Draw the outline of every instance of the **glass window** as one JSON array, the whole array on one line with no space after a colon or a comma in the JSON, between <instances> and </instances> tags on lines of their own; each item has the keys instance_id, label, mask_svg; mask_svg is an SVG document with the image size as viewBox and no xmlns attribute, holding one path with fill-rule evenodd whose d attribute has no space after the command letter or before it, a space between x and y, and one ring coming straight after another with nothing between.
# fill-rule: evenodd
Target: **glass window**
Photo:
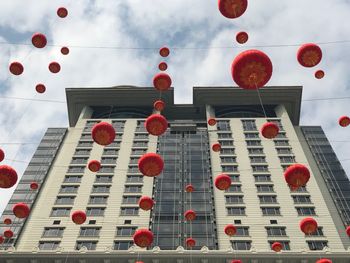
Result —
<instances>
[{"instance_id":1,"label":"glass window","mask_svg":"<svg viewBox=\"0 0 350 263\"><path fill-rule=\"evenodd\" d=\"M231 155L235 154L235 149L233 148L225 148L221 149L220 153L221 155L228 154L233 154Z\"/></svg>"},{"instance_id":2,"label":"glass window","mask_svg":"<svg viewBox=\"0 0 350 263\"><path fill-rule=\"evenodd\" d=\"M139 211L139 208L134 207L130 208L132 207L124 207L122 208L121 209L121 215L129 215L133 216L138 215Z\"/></svg>"},{"instance_id":3,"label":"glass window","mask_svg":"<svg viewBox=\"0 0 350 263\"><path fill-rule=\"evenodd\" d=\"M307 241L308 246L310 250L323 250L325 246L326 247L328 246L328 242L326 241Z\"/></svg>"},{"instance_id":4,"label":"glass window","mask_svg":"<svg viewBox=\"0 0 350 263\"><path fill-rule=\"evenodd\" d=\"M241 185L232 185L226 190L224 191L228 193L229 191L230 193L235 192L242 192L242 190Z\"/></svg>"},{"instance_id":5,"label":"glass window","mask_svg":"<svg viewBox=\"0 0 350 263\"><path fill-rule=\"evenodd\" d=\"M88 157L73 157L71 163L72 164L86 164L88 159Z\"/></svg>"},{"instance_id":6,"label":"glass window","mask_svg":"<svg viewBox=\"0 0 350 263\"><path fill-rule=\"evenodd\" d=\"M225 172L238 172L238 166L232 165L228 166L230 165L222 165L221 168L222 166L222 171Z\"/></svg>"},{"instance_id":7,"label":"glass window","mask_svg":"<svg viewBox=\"0 0 350 263\"><path fill-rule=\"evenodd\" d=\"M76 149L74 155L78 155L85 156L90 155L91 149Z\"/></svg>"},{"instance_id":8,"label":"glass window","mask_svg":"<svg viewBox=\"0 0 350 263\"><path fill-rule=\"evenodd\" d=\"M101 164L116 164L117 158L115 157L102 157L101 160Z\"/></svg>"},{"instance_id":9,"label":"glass window","mask_svg":"<svg viewBox=\"0 0 350 263\"><path fill-rule=\"evenodd\" d=\"M240 227L236 227L236 231L237 229L235 236L249 236L249 227L244 227L238 226Z\"/></svg>"},{"instance_id":10,"label":"glass window","mask_svg":"<svg viewBox=\"0 0 350 263\"><path fill-rule=\"evenodd\" d=\"M126 182L133 183L143 182L143 176L133 175L127 175L127 179Z\"/></svg>"},{"instance_id":11,"label":"glass window","mask_svg":"<svg viewBox=\"0 0 350 263\"><path fill-rule=\"evenodd\" d=\"M89 203L90 204L106 204L108 199L108 196L90 196Z\"/></svg>"},{"instance_id":12,"label":"glass window","mask_svg":"<svg viewBox=\"0 0 350 263\"><path fill-rule=\"evenodd\" d=\"M280 215L280 208L278 207L261 207L261 208L263 215Z\"/></svg>"},{"instance_id":13,"label":"glass window","mask_svg":"<svg viewBox=\"0 0 350 263\"><path fill-rule=\"evenodd\" d=\"M105 208L97 207L93 207L91 208L87 208L86 213L87 216L103 216L104 214Z\"/></svg>"},{"instance_id":14,"label":"glass window","mask_svg":"<svg viewBox=\"0 0 350 263\"><path fill-rule=\"evenodd\" d=\"M229 215L245 215L245 207L227 207L228 216Z\"/></svg>"},{"instance_id":15,"label":"glass window","mask_svg":"<svg viewBox=\"0 0 350 263\"><path fill-rule=\"evenodd\" d=\"M78 189L79 186L61 186L60 193L77 193Z\"/></svg>"},{"instance_id":16,"label":"glass window","mask_svg":"<svg viewBox=\"0 0 350 263\"><path fill-rule=\"evenodd\" d=\"M284 236L288 235L286 233L286 228L284 227L266 227L267 235L270 236Z\"/></svg>"},{"instance_id":17,"label":"glass window","mask_svg":"<svg viewBox=\"0 0 350 263\"><path fill-rule=\"evenodd\" d=\"M94 193L109 193L110 191L110 186L102 185L104 186L98 186L94 185L92 191Z\"/></svg>"},{"instance_id":18,"label":"glass window","mask_svg":"<svg viewBox=\"0 0 350 263\"><path fill-rule=\"evenodd\" d=\"M148 146L148 142L146 141L134 141L133 143L133 147L147 147Z\"/></svg>"},{"instance_id":19,"label":"glass window","mask_svg":"<svg viewBox=\"0 0 350 263\"><path fill-rule=\"evenodd\" d=\"M114 173L115 166L101 166L100 171L99 169L98 173Z\"/></svg>"},{"instance_id":20,"label":"glass window","mask_svg":"<svg viewBox=\"0 0 350 263\"><path fill-rule=\"evenodd\" d=\"M127 185L126 187L125 185L125 192L128 193L132 192L133 193L138 193L142 191L142 186Z\"/></svg>"},{"instance_id":21,"label":"glass window","mask_svg":"<svg viewBox=\"0 0 350 263\"><path fill-rule=\"evenodd\" d=\"M226 200L226 203L229 204L242 204L243 202L243 196L238 196L234 195L236 196L225 196Z\"/></svg>"},{"instance_id":22,"label":"glass window","mask_svg":"<svg viewBox=\"0 0 350 263\"><path fill-rule=\"evenodd\" d=\"M133 241L115 241L114 244L113 249L116 250L127 250L133 245Z\"/></svg>"},{"instance_id":23,"label":"glass window","mask_svg":"<svg viewBox=\"0 0 350 263\"><path fill-rule=\"evenodd\" d=\"M247 146L261 146L261 141L259 140L250 140L246 141Z\"/></svg>"},{"instance_id":24,"label":"glass window","mask_svg":"<svg viewBox=\"0 0 350 263\"><path fill-rule=\"evenodd\" d=\"M105 176L97 175L96 178L95 183L112 183L113 176Z\"/></svg>"},{"instance_id":25,"label":"glass window","mask_svg":"<svg viewBox=\"0 0 350 263\"><path fill-rule=\"evenodd\" d=\"M132 151L131 155L142 155L146 153L147 151L147 149L132 149Z\"/></svg>"},{"instance_id":26,"label":"glass window","mask_svg":"<svg viewBox=\"0 0 350 263\"><path fill-rule=\"evenodd\" d=\"M257 129L255 122L255 120L242 120L243 130L246 131L256 131Z\"/></svg>"},{"instance_id":27,"label":"glass window","mask_svg":"<svg viewBox=\"0 0 350 263\"><path fill-rule=\"evenodd\" d=\"M318 227L316 231L314 233L307 235L304 236L324 236L323 229L322 227Z\"/></svg>"},{"instance_id":28,"label":"glass window","mask_svg":"<svg viewBox=\"0 0 350 263\"><path fill-rule=\"evenodd\" d=\"M77 147L92 147L93 146L93 142L91 141L92 142L88 141L79 141Z\"/></svg>"},{"instance_id":29,"label":"glass window","mask_svg":"<svg viewBox=\"0 0 350 263\"><path fill-rule=\"evenodd\" d=\"M71 208L53 208L51 212L51 217L68 217L70 214Z\"/></svg>"},{"instance_id":30,"label":"glass window","mask_svg":"<svg viewBox=\"0 0 350 263\"><path fill-rule=\"evenodd\" d=\"M113 156L118 155L119 150L115 149L109 149L105 148L103 151L102 155L105 156L105 155L109 155Z\"/></svg>"},{"instance_id":31,"label":"glass window","mask_svg":"<svg viewBox=\"0 0 350 263\"><path fill-rule=\"evenodd\" d=\"M230 125L229 121L223 120L218 120L217 123L217 129L220 131L229 131L230 129Z\"/></svg>"},{"instance_id":32,"label":"glass window","mask_svg":"<svg viewBox=\"0 0 350 263\"><path fill-rule=\"evenodd\" d=\"M273 185L256 185L258 193L259 192L274 192Z\"/></svg>"},{"instance_id":33,"label":"glass window","mask_svg":"<svg viewBox=\"0 0 350 263\"><path fill-rule=\"evenodd\" d=\"M230 133L219 133L218 136L219 139L223 139L232 138L232 134Z\"/></svg>"},{"instance_id":34,"label":"glass window","mask_svg":"<svg viewBox=\"0 0 350 263\"><path fill-rule=\"evenodd\" d=\"M281 164L282 163L295 163L296 161L295 162L295 157L293 156L279 156Z\"/></svg>"},{"instance_id":35,"label":"glass window","mask_svg":"<svg viewBox=\"0 0 350 263\"><path fill-rule=\"evenodd\" d=\"M302 186L300 187L296 190L293 190L293 191L290 189L291 192L295 192L299 193L304 192L308 192L306 188L306 186Z\"/></svg>"},{"instance_id":36,"label":"glass window","mask_svg":"<svg viewBox=\"0 0 350 263\"><path fill-rule=\"evenodd\" d=\"M279 241L269 241L269 243L270 247L271 247L273 243L277 242L281 243L282 247L282 250L290 250L290 248L289 241L281 241L277 240Z\"/></svg>"},{"instance_id":37,"label":"glass window","mask_svg":"<svg viewBox=\"0 0 350 263\"><path fill-rule=\"evenodd\" d=\"M313 203L311 201L311 199L309 195L294 195L296 196L292 196L293 200L295 204L309 204Z\"/></svg>"},{"instance_id":38,"label":"glass window","mask_svg":"<svg viewBox=\"0 0 350 263\"><path fill-rule=\"evenodd\" d=\"M81 227L79 236L90 237L98 237L100 233L100 229L102 228L99 227Z\"/></svg>"},{"instance_id":39,"label":"glass window","mask_svg":"<svg viewBox=\"0 0 350 263\"><path fill-rule=\"evenodd\" d=\"M299 216L310 215L316 215L315 210L315 208L313 207L300 207L296 208L296 209Z\"/></svg>"},{"instance_id":40,"label":"glass window","mask_svg":"<svg viewBox=\"0 0 350 263\"><path fill-rule=\"evenodd\" d=\"M134 233L136 229L136 227L117 227L116 236L132 236Z\"/></svg>"},{"instance_id":41,"label":"glass window","mask_svg":"<svg viewBox=\"0 0 350 263\"><path fill-rule=\"evenodd\" d=\"M259 138L259 133L244 133L246 139L257 138Z\"/></svg>"},{"instance_id":42,"label":"glass window","mask_svg":"<svg viewBox=\"0 0 350 263\"><path fill-rule=\"evenodd\" d=\"M219 157L221 158L221 162L224 163L236 163L236 157Z\"/></svg>"},{"instance_id":43,"label":"glass window","mask_svg":"<svg viewBox=\"0 0 350 263\"><path fill-rule=\"evenodd\" d=\"M251 248L251 241L231 241L232 246L234 250L250 250Z\"/></svg>"},{"instance_id":44,"label":"glass window","mask_svg":"<svg viewBox=\"0 0 350 263\"><path fill-rule=\"evenodd\" d=\"M40 243L39 241L39 246L38 246L40 250L56 250L58 247L60 243L59 241L41 241Z\"/></svg>"},{"instance_id":45,"label":"glass window","mask_svg":"<svg viewBox=\"0 0 350 263\"><path fill-rule=\"evenodd\" d=\"M250 158L250 162L253 163L266 163L266 161L265 157L255 156L251 156Z\"/></svg>"},{"instance_id":46,"label":"glass window","mask_svg":"<svg viewBox=\"0 0 350 263\"><path fill-rule=\"evenodd\" d=\"M140 196L123 196L123 204L137 204L139 200Z\"/></svg>"},{"instance_id":47,"label":"glass window","mask_svg":"<svg viewBox=\"0 0 350 263\"><path fill-rule=\"evenodd\" d=\"M275 146L289 146L289 141L287 140L274 140Z\"/></svg>"},{"instance_id":48,"label":"glass window","mask_svg":"<svg viewBox=\"0 0 350 263\"><path fill-rule=\"evenodd\" d=\"M86 247L88 251L89 250L96 250L97 242L98 241L77 241L76 244L76 248L74 249L79 250L83 247Z\"/></svg>"},{"instance_id":49,"label":"glass window","mask_svg":"<svg viewBox=\"0 0 350 263\"><path fill-rule=\"evenodd\" d=\"M276 196L262 195L263 196L259 196L260 203L265 204L270 204L277 203L277 198Z\"/></svg>"},{"instance_id":50,"label":"glass window","mask_svg":"<svg viewBox=\"0 0 350 263\"><path fill-rule=\"evenodd\" d=\"M265 175L254 175L255 181L256 182L270 182L271 180L271 175L267 175L263 174Z\"/></svg>"},{"instance_id":51,"label":"glass window","mask_svg":"<svg viewBox=\"0 0 350 263\"><path fill-rule=\"evenodd\" d=\"M269 170L268 171L268 166L266 165L252 165L252 168L253 172L268 172Z\"/></svg>"},{"instance_id":52,"label":"glass window","mask_svg":"<svg viewBox=\"0 0 350 263\"><path fill-rule=\"evenodd\" d=\"M85 167L86 166L70 166L68 169L67 173L84 173Z\"/></svg>"},{"instance_id":53,"label":"glass window","mask_svg":"<svg viewBox=\"0 0 350 263\"><path fill-rule=\"evenodd\" d=\"M65 176L64 183L80 183L81 181L82 176L72 175L74 176Z\"/></svg>"},{"instance_id":54,"label":"glass window","mask_svg":"<svg viewBox=\"0 0 350 263\"><path fill-rule=\"evenodd\" d=\"M250 154L264 154L263 148L248 148L249 155Z\"/></svg>"},{"instance_id":55,"label":"glass window","mask_svg":"<svg viewBox=\"0 0 350 263\"><path fill-rule=\"evenodd\" d=\"M44 231L42 235L44 237L62 237L64 230L64 228L60 227L59 228L55 227L56 228L44 228Z\"/></svg>"},{"instance_id":56,"label":"glass window","mask_svg":"<svg viewBox=\"0 0 350 263\"><path fill-rule=\"evenodd\" d=\"M134 139L148 139L148 134L143 133L141 134L135 134Z\"/></svg>"},{"instance_id":57,"label":"glass window","mask_svg":"<svg viewBox=\"0 0 350 263\"><path fill-rule=\"evenodd\" d=\"M74 202L75 196L58 196L56 200L55 204L73 204Z\"/></svg>"},{"instance_id":58,"label":"glass window","mask_svg":"<svg viewBox=\"0 0 350 263\"><path fill-rule=\"evenodd\" d=\"M219 141L220 145L225 147L226 146L233 146L233 141L232 140L228 140L224 141L221 140Z\"/></svg>"},{"instance_id":59,"label":"glass window","mask_svg":"<svg viewBox=\"0 0 350 263\"><path fill-rule=\"evenodd\" d=\"M292 154L292 149L290 148L276 148L278 154Z\"/></svg>"}]
</instances>

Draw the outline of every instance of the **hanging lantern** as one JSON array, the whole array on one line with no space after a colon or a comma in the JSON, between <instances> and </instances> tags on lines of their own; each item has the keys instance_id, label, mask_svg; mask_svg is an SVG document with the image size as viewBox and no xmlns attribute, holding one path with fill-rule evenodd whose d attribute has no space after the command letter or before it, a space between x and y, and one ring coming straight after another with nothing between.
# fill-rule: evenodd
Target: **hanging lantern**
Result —
<instances>
[{"instance_id":1,"label":"hanging lantern","mask_svg":"<svg viewBox=\"0 0 350 263\"><path fill-rule=\"evenodd\" d=\"M194 188L192 184L188 184L185 189L186 191L187 192L192 193L194 190Z\"/></svg>"},{"instance_id":2,"label":"hanging lantern","mask_svg":"<svg viewBox=\"0 0 350 263\"><path fill-rule=\"evenodd\" d=\"M168 67L166 62L160 62L158 66L159 70L162 71L166 71Z\"/></svg>"},{"instance_id":3,"label":"hanging lantern","mask_svg":"<svg viewBox=\"0 0 350 263\"><path fill-rule=\"evenodd\" d=\"M271 139L275 138L278 134L279 133L279 129L278 125L272 122L267 122L266 124L265 122L261 129L261 133L264 138Z\"/></svg>"},{"instance_id":4,"label":"hanging lantern","mask_svg":"<svg viewBox=\"0 0 350 263\"><path fill-rule=\"evenodd\" d=\"M309 181L310 177L310 173L307 167L301 164L295 164L290 166L285 170L284 175L285 179L288 184L289 185L295 188L296 187L298 188L302 186L305 186L308 181Z\"/></svg>"},{"instance_id":5,"label":"hanging lantern","mask_svg":"<svg viewBox=\"0 0 350 263\"><path fill-rule=\"evenodd\" d=\"M101 122L96 124L95 124L92 129L92 137L93 139L97 144L105 146L110 144L114 141L115 137L115 132L116 132L113 126L110 124L106 122Z\"/></svg>"},{"instance_id":6,"label":"hanging lantern","mask_svg":"<svg viewBox=\"0 0 350 263\"><path fill-rule=\"evenodd\" d=\"M74 211L71 216L72 221L76 224L79 225L83 224L86 220L87 217L85 212L80 210L76 211Z\"/></svg>"},{"instance_id":7,"label":"hanging lantern","mask_svg":"<svg viewBox=\"0 0 350 263\"><path fill-rule=\"evenodd\" d=\"M281 243L279 242L274 242L271 246L272 250L274 250L276 252L280 252L282 249L283 248Z\"/></svg>"},{"instance_id":8,"label":"hanging lantern","mask_svg":"<svg viewBox=\"0 0 350 263\"><path fill-rule=\"evenodd\" d=\"M233 79L238 85L240 87L246 89L257 89L263 87L270 79L272 75L273 66L271 61L268 56L264 53L258 50L248 50L242 52L233 60L231 68L231 72Z\"/></svg>"},{"instance_id":9,"label":"hanging lantern","mask_svg":"<svg viewBox=\"0 0 350 263\"><path fill-rule=\"evenodd\" d=\"M196 217L196 213L192 210L187 210L184 214L185 217L187 221L193 221Z\"/></svg>"},{"instance_id":10,"label":"hanging lantern","mask_svg":"<svg viewBox=\"0 0 350 263\"><path fill-rule=\"evenodd\" d=\"M325 75L324 71L322 70L317 70L315 73L315 78L320 79L322 79Z\"/></svg>"},{"instance_id":11,"label":"hanging lantern","mask_svg":"<svg viewBox=\"0 0 350 263\"><path fill-rule=\"evenodd\" d=\"M164 166L164 162L160 155L159 155L155 153L145 153L138 161L138 167L140 171L143 175L151 177L158 176L163 170Z\"/></svg>"},{"instance_id":12,"label":"hanging lantern","mask_svg":"<svg viewBox=\"0 0 350 263\"><path fill-rule=\"evenodd\" d=\"M323 258L324 259L319 259L319 260L315 262L317 263L332 263L332 260Z\"/></svg>"},{"instance_id":13,"label":"hanging lantern","mask_svg":"<svg viewBox=\"0 0 350 263\"><path fill-rule=\"evenodd\" d=\"M236 227L234 225L230 224L229 224L225 226L224 231L226 235L230 236L230 237L235 235L237 231Z\"/></svg>"},{"instance_id":14,"label":"hanging lantern","mask_svg":"<svg viewBox=\"0 0 350 263\"><path fill-rule=\"evenodd\" d=\"M5 154L3 150L1 148L0 151L0 162L4 160L5 156Z\"/></svg>"},{"instance_id":15,"label":"hanging lantern","mask_svg":"<svg viewBox=\"0 0 350 263\"><path fill-rule=\"evenodd\" d=\"M304 218L300 223L300 227L301 231L307 235L309 235L315 233L317 230L318 225L316 221L312 218L308 217L309 218Z\"/></svg>"},{"instance_id":16,"label":"hanging lantern","mask_svg":"<svg viewBox=\"0 0 350 263\"><path fill-rule=\"evenodd\" d=\"M7 165L0 165L0 188L10 188L16 184L18 178L17 175L16 171L11 167Z\"/></svg>"},{"instance_id":17,"label":"hanging lantern","mask_svg":"<svg viewBox=\"0 0 350 263\"><path fill-rule=\"evenodd\" d=\"M64 55L68 55L69 53L69 48L67 47L62 47L61 49L61 53Z\"/></svg>"},{"instance_id":18,"label":"hanging lantern","mask_svg":"<svg viewBox=\"0 0 350 263\"><path fill-rule=\"evenodd\" d=\"M168 123L165 117L159 114L152 114L146 119L145 123L145 127L149 134L156 136L163 135L161 134L165 133L168 127Z\"/></svg>"},{"instance_id":19,"label":"hanging lantern","mask_svg":"<svg viewBox=\"0 0 350 263\"><path fill-rule=\"evenodd\" d=\"M21 75L23 73L24 69L23 65L19 62L12 62L9 67L10 72L14 75Z\"/></svg>"},{"instance_id":20,"label":"hanging lantern","mask_svg":"<svg viewBox=\"0 0 350 263\"><path fill-rule=\"evenodd\" d=\"M208 120L208 124L209 126L213 126L216 125L217 122L215 118L209 118Z\"/></svg>"},{"instance_id":21,"label":"hanging lantern","mask_svg":"<svg viewBox=\"0 0 350 263\"><path fill-rule=\"evenodd\" d=\"M153 241L153 233L147 229L140 229L136 230L133 236L134 243L138 246L142 248L143 248L147 247L151 245Z\"/></svg>"},{"instance_id":22,"label":"hanging lantern","mask_svg":"<svg viewBox=\"0 0 350 263\"><path fill-rule=\"evenodd\" d=\"M242 261L240 260L232 260L231 263L242 263Z\"/></svg>"},{"instance_id":23,"label":"hanging lantern","mask_svg":"<svg viewBox=\"0 0 350 263\"><path fill-rule=\"evenodd\" d=\"M236 35L236 40L239 44L243 44L247 42L249 37L247 33L243 31L239 32Z\"/></svg>"},{"instance_id":24,"label":"hanging lantern","mask_svg":"<svg viewBox=\"0 0 350 263\"><path fill-rule=\"evenodd\" d=\"M212 150L215 152L220 152L221 150L221 144L220 143L216 143L212 145Z\"/></svg>"},{"instance_id":25,"label":"hanging lantern","mask_svg":"<svg viewBox=\"0 0 350 263\"><path fill-rule=\"evenodd\" d=\"M350 237L350 227L349 225L346 229L346 232L349 237Z\"/></svg>"},{"instance_id":26,"label":"hanging lantern","mask_svg":"<svg viewBox=\"0 0 350 263\"><path fill-rule=\"evenodd\" d=\"M215 184L216 188L218 188L220 190L227 190L231 185L231 179L228 175L224 174L221 174L215 178Z\"/></svg>"},{"instance_id":27,"label":"hanging lantern","mask_svg":"<svg viewBox=\"0 0 350 263\"><path fill-rule=\"evenodd\" d=\"M158 101L155 101L153 105L155 110L159 111L163 111L165 107L165 105L164 101L160 100L156 100Z\"/></svg>"},{"instance_id":28,"label":"hanging lantern","mask_svg":"<svg viewBox=\"0 0 350 263\"><path fill-rule=\"evenodd\" d=\"M68 13L68 10L64 7L60 7L59 9L58 7L57 14L60 18L64 18L67 17Z\"/></svg>"},{"instance_id":29,"label":"hanging lantern","mask_svg":"<svg viewBox=\"0 0 350 263\"><path fill-rule=\"evenodd\" d=\"M43 94L46 90L46 88L44 84L37 84L35 89L36 89L37 92L41 94L42 92Z\"/></svg>"},{"instance_id":30,"label":"hanging lantern","mask_svg":"<svg viewBox=\"0 0 350 263\"><path fill-rule=\"evenodd\" d=\"M154 76L153 81L154 88L158 90L159 91L166 91L171 87L172 81L169 75L165 73L159 73Z\"/></svg>"},{"instance_id":31,"label":"hanging lantern","mask_svg":"<svg viewBox=\"0 0 350 263\"><path fill-rule=\"evenodd\" d=\"M347 127L350 123L350 118L347 116L341 116L339 119L339 125L343 127Z\"/></svg>"},{"instance_id":32,"label":"hanging lantern","mask_svg":"<svg viewBox=\"0 0 350 263\"><path fill-rule=\"evenodd\" d=\"M146 211L151 210L154 204L154 202L152 198L147 196L142 196L139 200L138 204L141 209Z\"/></svg>"},{"instance_id":33,"label":"hanging lantern","mask_svg":"<svg viewBox=\"0 0 350 263\"><path fill-rule=\"evenodd\" d=\"M33 181L30 185L30 189L33 190L37 190L39 186L38 183L34 182Z\"/></svg>"},{"instance_id":34,"label":"hanging lantern","mask_svg":"<svg viewBox=\"0 0 350 263\"><path fill-rule=\"evenodd\" d=\"M32 43L34 47L39 48L44 48L46 46L47 42L46 36L43 34L39 33L35 33L32 37Z\"/></svg>"},{"instance_id":35,"label":"hanging lantern","mask_svg":"<svg viewBox=\"0 0 350 263\"><path fill-rule=\"evenodd\" d=\"M5 238L12 238L14 234L13 231L12 232L9 228L8 230L5 230L3 234Z\"/></svg>"},{"instance_id":36,"label":"hanging lantern","mask_svg":"<svg viewBox=\"0 0 350 263\"><path fill-rule=\"evenodd\" d=\"M12 210L14 214L17 218L25 218L29 216L30 210L27 204L21 202L14 205Z\"/></svg>"},{"instance_id":37,"label":"hanging lantern","mask_svg":"<svg viewBox=\"0 0 350 263\"><path fill-rule=\"evenodd\" d=\"M0 244L3 244L4 240L4 237L2 236L0 236Z\"/></svg>"},{"instance_id":38,"label":"hanging lantern","mask_svg":"<svg viewBox=\"0 0 350 263\"><path fill-rule=\"evenodd\" d=\"M305 67L311 67L315 66L320 63L320 62L322 58L322 52L321 48L317 45L313 43L306 43L308 44L303 44L299 49L297 53L297 59L300 64L301 65Z\"/></svg>"},{"instance_id":39,"label":"hanging lantern","mask_svg":"<svg viewBox=\"0 0 350 263\"><path fill-rule=\"evenodd\" d=\"M219 10L224 17L232 19L239 17L246 11L248 5L248 1L246 0L219 0L218 3Z\"/></svg>"},{"instance_id":40,"label":"hanging lantern","mask_svg":"<svg viewBox=\"0 0 350 263\"><path fill-rule=\"evenodd\" d=\"M196 243L195 239L191 238L187 238L186 241L186 243L187 247L191 248L195 246L196 244Z\"/></svg>"},{"instance_id":41,"label":"hanging lantern","mask_svg":"<svg viewBox=\"0 0 350 263\"><path fill-rule=\"evenodd\" d=\"M95 172L99 171L101 167L101 163L97 160L90 160L88 164L88 168L91 172Z\"/></svg>"},{"instance_id":42,"label":"hanging lantern","mask_svg":"<svg viewBox=\"0 0 350 263\"><path fill-rule=\"evenodd\" d=\"M48 67L50 72L55 74L59 72L61 69L60 64L56 62L51 62Z\"/></svg>"},{"instance_id":43,"label":"hanging lantern","mask_svg":"<svg viewBox=\"0 0 350 263\"><path fill-rule=\"evenodd\" d=\"M163 57L167 57L170 53L170 51L168 47L162 47L161 49L160 47L159 54Z\"/></svg>"},{"instance_id":44,"label":"hanging lantern","mask_svg":"<svg viewBox=\"0 0 350 263\"><path fill-rule=\"evenodd\" d=\"M12 222L11 218L5 218L4 220L4 224L8 225L12 224Z\"/></svg>"}]
</instances>

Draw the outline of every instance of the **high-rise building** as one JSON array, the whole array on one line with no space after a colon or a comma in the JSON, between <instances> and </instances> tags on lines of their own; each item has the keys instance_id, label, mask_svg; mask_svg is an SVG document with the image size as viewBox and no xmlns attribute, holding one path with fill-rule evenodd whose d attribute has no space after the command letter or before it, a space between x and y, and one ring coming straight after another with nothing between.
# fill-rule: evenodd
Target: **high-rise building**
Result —
<instances>
[{"instance_id":1,"label":"high-rise building","mask_svg":"<svg viewBox=\"0 0 350 263\"><path fill-rule=\"evenodd\" d=\"M312 263L321 258L328 258L337 263L350 263L350 240L345 230L350 223L350 183L321 127L299 126L302 87L267 87L260 90L263 109L256 91L230 87L194 87L193 92L193 104L174 104L173 89L160 94L167 107L162 113L170 123L166 133L158 137L149 135L144 126L145 119L154 112L153 103L160 96L153 88L121 86L110 88L85 88L67 89L69 128L49 128L41 142L0 219L0 234L9 229L15 234L0 245L0 262L13 263L33 263L48 262L61 263L76 262L83 263L136 262L226 262L233 259L240 259L246 262ZM309 168L311 176L306 186L292 192L283 176L285 168L298 162ZM153 178L143 176L138 169L138 159L147 152L157 152L164 160L165 166L161 175ZM91 128L100 121L110 122L116 130L116 137L113 143L104 147L92 142ZM146 249L134 246L132 236L138 228L150 229L154 235L153 245ZM264 139L258 131L267 120L278 124L280 131L275 139ZM19 202L25 202L31 207L30 216L24 220L13 217L12 206ZM306 236L300 229L299 222L306 217L313 217L318 223L317 232ZM225 191L218 190L214 184L215 177L222 173L229 175L232 181L231 187ZM150 212L139 209L138 201L141 196L151 196L156 203ZM76 210L86 210L87 220L83 225L75 225L69 216ZM87 169L87 163L95 158L103 164L96 174ZM224 229L227 224L234 224L238 232L232 237L225 235ZM196 220L186 222L184 214L187 210L195 210ZM270 248L275 241L281 243L283 250L277 253ZM190 250L185 242L188 237L194 238L197 244ZM221 152L213 152L210 146L220 142ZM34 181L39 183L39 190L30 190L29 184ZM184 190L189 183L195 188L191 194ZM208 118L216 118L217 124L209 127ZM6 218L13 220L10 225L3 224Z\"/></svg>"}]
</instances>

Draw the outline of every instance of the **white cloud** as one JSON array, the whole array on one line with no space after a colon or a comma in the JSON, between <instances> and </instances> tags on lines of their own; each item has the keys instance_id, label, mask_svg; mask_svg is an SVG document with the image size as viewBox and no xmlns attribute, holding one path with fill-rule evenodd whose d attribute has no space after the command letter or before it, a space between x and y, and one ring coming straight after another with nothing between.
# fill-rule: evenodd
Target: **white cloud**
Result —
<instances>
[{"instance_id":1,"label":"white cloud","mask_svg":"<svg viewBox=\"0 0 350 263\"><path fill-rule=\"evenodd\" d=\"M65 100L64 87L112 86L122 84L150 86L153 74L157 72L157 66L160 61L157 48L164 44L174 47L233 47L226 49L173 49L168 59L169 71L173 79L173 84L177 103L191 103L192 86L221 85L234 85L230 73L230 66L233 59L243 49L234 42L236 31L247 30L250 38L246 46L289 44L308 42L323 42L348 39L350 27L346 22L350 14L349 2L340 0L278 1L250 1L247 12L240 19L232 20L224 18L217 9L217 1L194 0L190 2L185 0L169 1L160 0L144 1L139 0L119 1L110 0L98 1L62 1L58 4L51 1L37 1L33 3L20 0L0 2L0 42L26 37L37 31L47 34L49 43L54 45L141 47L155 47L155 49L140 50L136 49L70 48L71 53L67 56L60 55L60 47L49 46L42 50L36 50L30 46L0 45L0 73L1 89L3 96ZM275 47L261 49L271 57L274 65L274 74L268 85L304 85L303 98L333 97L346 96L349 92L348 60L350 60L349 43L344 44L322 45L324 57L319 67L325 70L327 76L322 80L315 80L313 76L314 69L306 69L297 64L296 57L297 47ZM29 142L38 141L47 127L68 126L65 104L1 99L0 121L2 125L0 132L1 142ZM350 136L348 129L342 129L337 124L338 116L349 113L347 105L349 100L305 102L302 108L302 124L322 125L331 141L348 141L344 143L332 143L339 159L346 159L349 153ZM9 62L14 60L22 60L25 67L24 75L17 77L10 76L7 69ZM21 146L16 159L29 160L35 146ZM56 75L49 73L47 66L52 60L57 60L62 66L61 72ZM70 14L64 19L58 18L56 14L57 7L67 5ZM39 82L43 82L47 87L47 93L35 95L34 86ZM18 146L1 145L11 160L14 156ZM0 212L7 202L11 191L0 190L2 201L0 205ZM21 174L26 165L19 163L13 163ZM350 175L350 161L343 161L344 168ZM30 38L20 40L30 44Z\"/></svg>"}]
</instances>

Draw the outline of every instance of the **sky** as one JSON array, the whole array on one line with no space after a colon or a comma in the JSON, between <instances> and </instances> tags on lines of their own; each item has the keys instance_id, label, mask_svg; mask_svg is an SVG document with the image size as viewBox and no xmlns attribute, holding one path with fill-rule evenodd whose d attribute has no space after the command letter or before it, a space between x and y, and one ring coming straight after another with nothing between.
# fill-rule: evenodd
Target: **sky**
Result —
<instances>
[{"instance_id":1,"label":"sky","mask_svg":"<svg viewBox=\"0 0 350 263\"><path fill-rule=\"evenodd\" d=\"M350 128L342 128L336 123L341 115L350 115L349 105L350 84L350 24L346 22L350 16L350 0L295 0L291 1L269 0L249 1L247 11L238 19L228 19L222 16L218 9L216 0L86 0L34 1L13 0L0 2L0 124L0 147L5 151L6 159L1 163L13 166L21 176L46 129L50 127L68 127L65 87L107 87L121 85L152 86L152 76L158 72L157 66L160 61L158 48L164 45L171 47L171 56L167 58L168 72L172 77L176 103L192 103L192 86L235 86L230 73L231 61L242 51L252 48L262 50L271 58L274 69L269 85L303 85L303 96L301 125L321 125L325 131L346 172L350 176ZM314 68L304 68L297 63L296 56L299 45L308 42L320 43L323 53L323 60ZM36 31L46 35L49 45L42 49L36 49L31 44L31 37ZM18 77L9 74L8 65L14 61L20 61L24 66L24 73ZM0 212L4 209L14 189L0 190ZM250 40L244 45L235 43L235 34L239 31L247 31ZM47 68L51 61L60 62L62 70L57 74L50 73ZM58 17L55 12L60 5L66 7L70 13L63 19ZM44 83L48 90L43 94L37 94L34 87L38 83ZM327 75L321 80L315 79L313 75L316 69L323 69ZM60 46L69 46L70 54L64 57L60 52ZM335 97L343 99L308 101L310 99Z\"/></svg>"}]
</instances>

